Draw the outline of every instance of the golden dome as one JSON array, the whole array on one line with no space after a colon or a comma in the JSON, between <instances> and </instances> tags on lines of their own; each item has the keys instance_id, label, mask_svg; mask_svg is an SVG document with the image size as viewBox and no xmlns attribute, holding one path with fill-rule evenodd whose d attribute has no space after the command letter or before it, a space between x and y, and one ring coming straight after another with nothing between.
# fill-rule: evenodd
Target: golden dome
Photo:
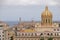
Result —
<instances>
[{"instance_id":1,"label":"golden dome","mask_svg":"<svg viewBox=\"0 0 60 40\"><path fill-rule=\"evenodd\" d=\"M45 10L42 14L41 16L44 17L52 17L52 13L48 10L48 6L46 6Z\"/></svg>"}]
</instances>

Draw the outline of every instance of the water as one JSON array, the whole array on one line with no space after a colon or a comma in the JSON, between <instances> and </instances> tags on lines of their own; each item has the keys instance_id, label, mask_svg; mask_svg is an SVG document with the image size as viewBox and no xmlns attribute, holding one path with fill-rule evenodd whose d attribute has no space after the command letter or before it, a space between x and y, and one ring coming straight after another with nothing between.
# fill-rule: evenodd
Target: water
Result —
<instances>
[{"instance_id":1,"label":"water","mask_svg":"<svg viewBox=\"0 0 60 40\"><path fill-rule=\"evenodd\" d=\"M12 26L19 23L17 22L19 21L7 21L6 23L10 26Z\"/></svg>"}]
</instances>

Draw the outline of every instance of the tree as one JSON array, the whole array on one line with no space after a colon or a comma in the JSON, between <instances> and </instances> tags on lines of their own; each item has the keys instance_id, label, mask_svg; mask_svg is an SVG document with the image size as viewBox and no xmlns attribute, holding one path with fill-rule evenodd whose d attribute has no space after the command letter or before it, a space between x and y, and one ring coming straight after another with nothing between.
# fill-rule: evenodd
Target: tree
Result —
<instances>
[{"instance_id":1,"label":"tree","mask_svg":"<svg viewBox=\"0 0 60 40\"><path fill-rule=\"evenodd\" d=\"M44 40L44 38L42 36L40 40Z\"/></svg>"},{"instance_id":2,"label":"tree","mask_svg":"<svg viewBox=\"0 0 60 40\"><path fill-rule=\"evenodd\" d=\"M53 38L51 37L49 38L47 39L49 40L53 40Z\"/></svg>"},{"instance_id":3,"label":"tree","mask_svg":"<svg viewBox=\"0 0 60 40\"><path fill-rule=\"evenodd\" d=\"M12 39L9 40L13 40L13 36L9 37Z\"/></svg>"}]
</instances>

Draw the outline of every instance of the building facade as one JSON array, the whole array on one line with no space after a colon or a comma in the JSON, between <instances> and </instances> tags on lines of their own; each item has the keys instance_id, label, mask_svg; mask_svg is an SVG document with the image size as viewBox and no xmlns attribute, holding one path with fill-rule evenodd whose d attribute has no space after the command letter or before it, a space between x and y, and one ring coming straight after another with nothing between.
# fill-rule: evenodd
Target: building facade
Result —
<instances>
[{"instance_id":1,"label":"building facade","mask_svg":"<svg viewBox=\"0 0 60 40\"><path fill-rule=\"evenodd\" d=\"M42 12L41 17L41 23L39 20L38 22L32 21L28 22L30 21L25 22L27 21L21 22L19 23L12 28L13 32L12 31L13 36L12 34L13 37L13 40L50 40L48 39L55 40L60 40L60 23L56 22L53 22L52 20L53 16L51 11L50 13L50 9L49 11L48 6L46 6L45 10ZM21 21L21 20L20 19L20 21Z\"/></svg>"},{"instance_id":2,"label":"building facade","mask_svg":"<svg viewBox=\"0 0 60 40\"><path fill-rule=\"evenodd\" d=\"M6 34L5 30L7 30L8 26L5 22L0 21L0 40L6 40L6 36L8 36L4 34Z\"/></svg>"}]
</instances>

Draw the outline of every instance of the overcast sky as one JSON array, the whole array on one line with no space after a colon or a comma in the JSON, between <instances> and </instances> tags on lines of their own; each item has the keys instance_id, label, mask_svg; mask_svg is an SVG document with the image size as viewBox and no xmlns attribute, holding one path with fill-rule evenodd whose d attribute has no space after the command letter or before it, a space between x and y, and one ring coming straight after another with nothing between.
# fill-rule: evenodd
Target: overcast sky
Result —
<instances>
[{"instance_id":1,"label":"overcast sky","mask_svg":"<svg viewBox=\"0 0 60 40\"><path fill-rule=\"evenodd\" d=\"M41 14L44 10L45 6L48 5L50 11L52 12L53 16L53 20L56 21L60 21L60 0L0 0L0 20L7 21L18 21L18 19L20 16L22 20L27 20L25 21L29 20L27 21L34 20L39 20L37 21L41 20Z\"/></svg>"}]
</instances>

